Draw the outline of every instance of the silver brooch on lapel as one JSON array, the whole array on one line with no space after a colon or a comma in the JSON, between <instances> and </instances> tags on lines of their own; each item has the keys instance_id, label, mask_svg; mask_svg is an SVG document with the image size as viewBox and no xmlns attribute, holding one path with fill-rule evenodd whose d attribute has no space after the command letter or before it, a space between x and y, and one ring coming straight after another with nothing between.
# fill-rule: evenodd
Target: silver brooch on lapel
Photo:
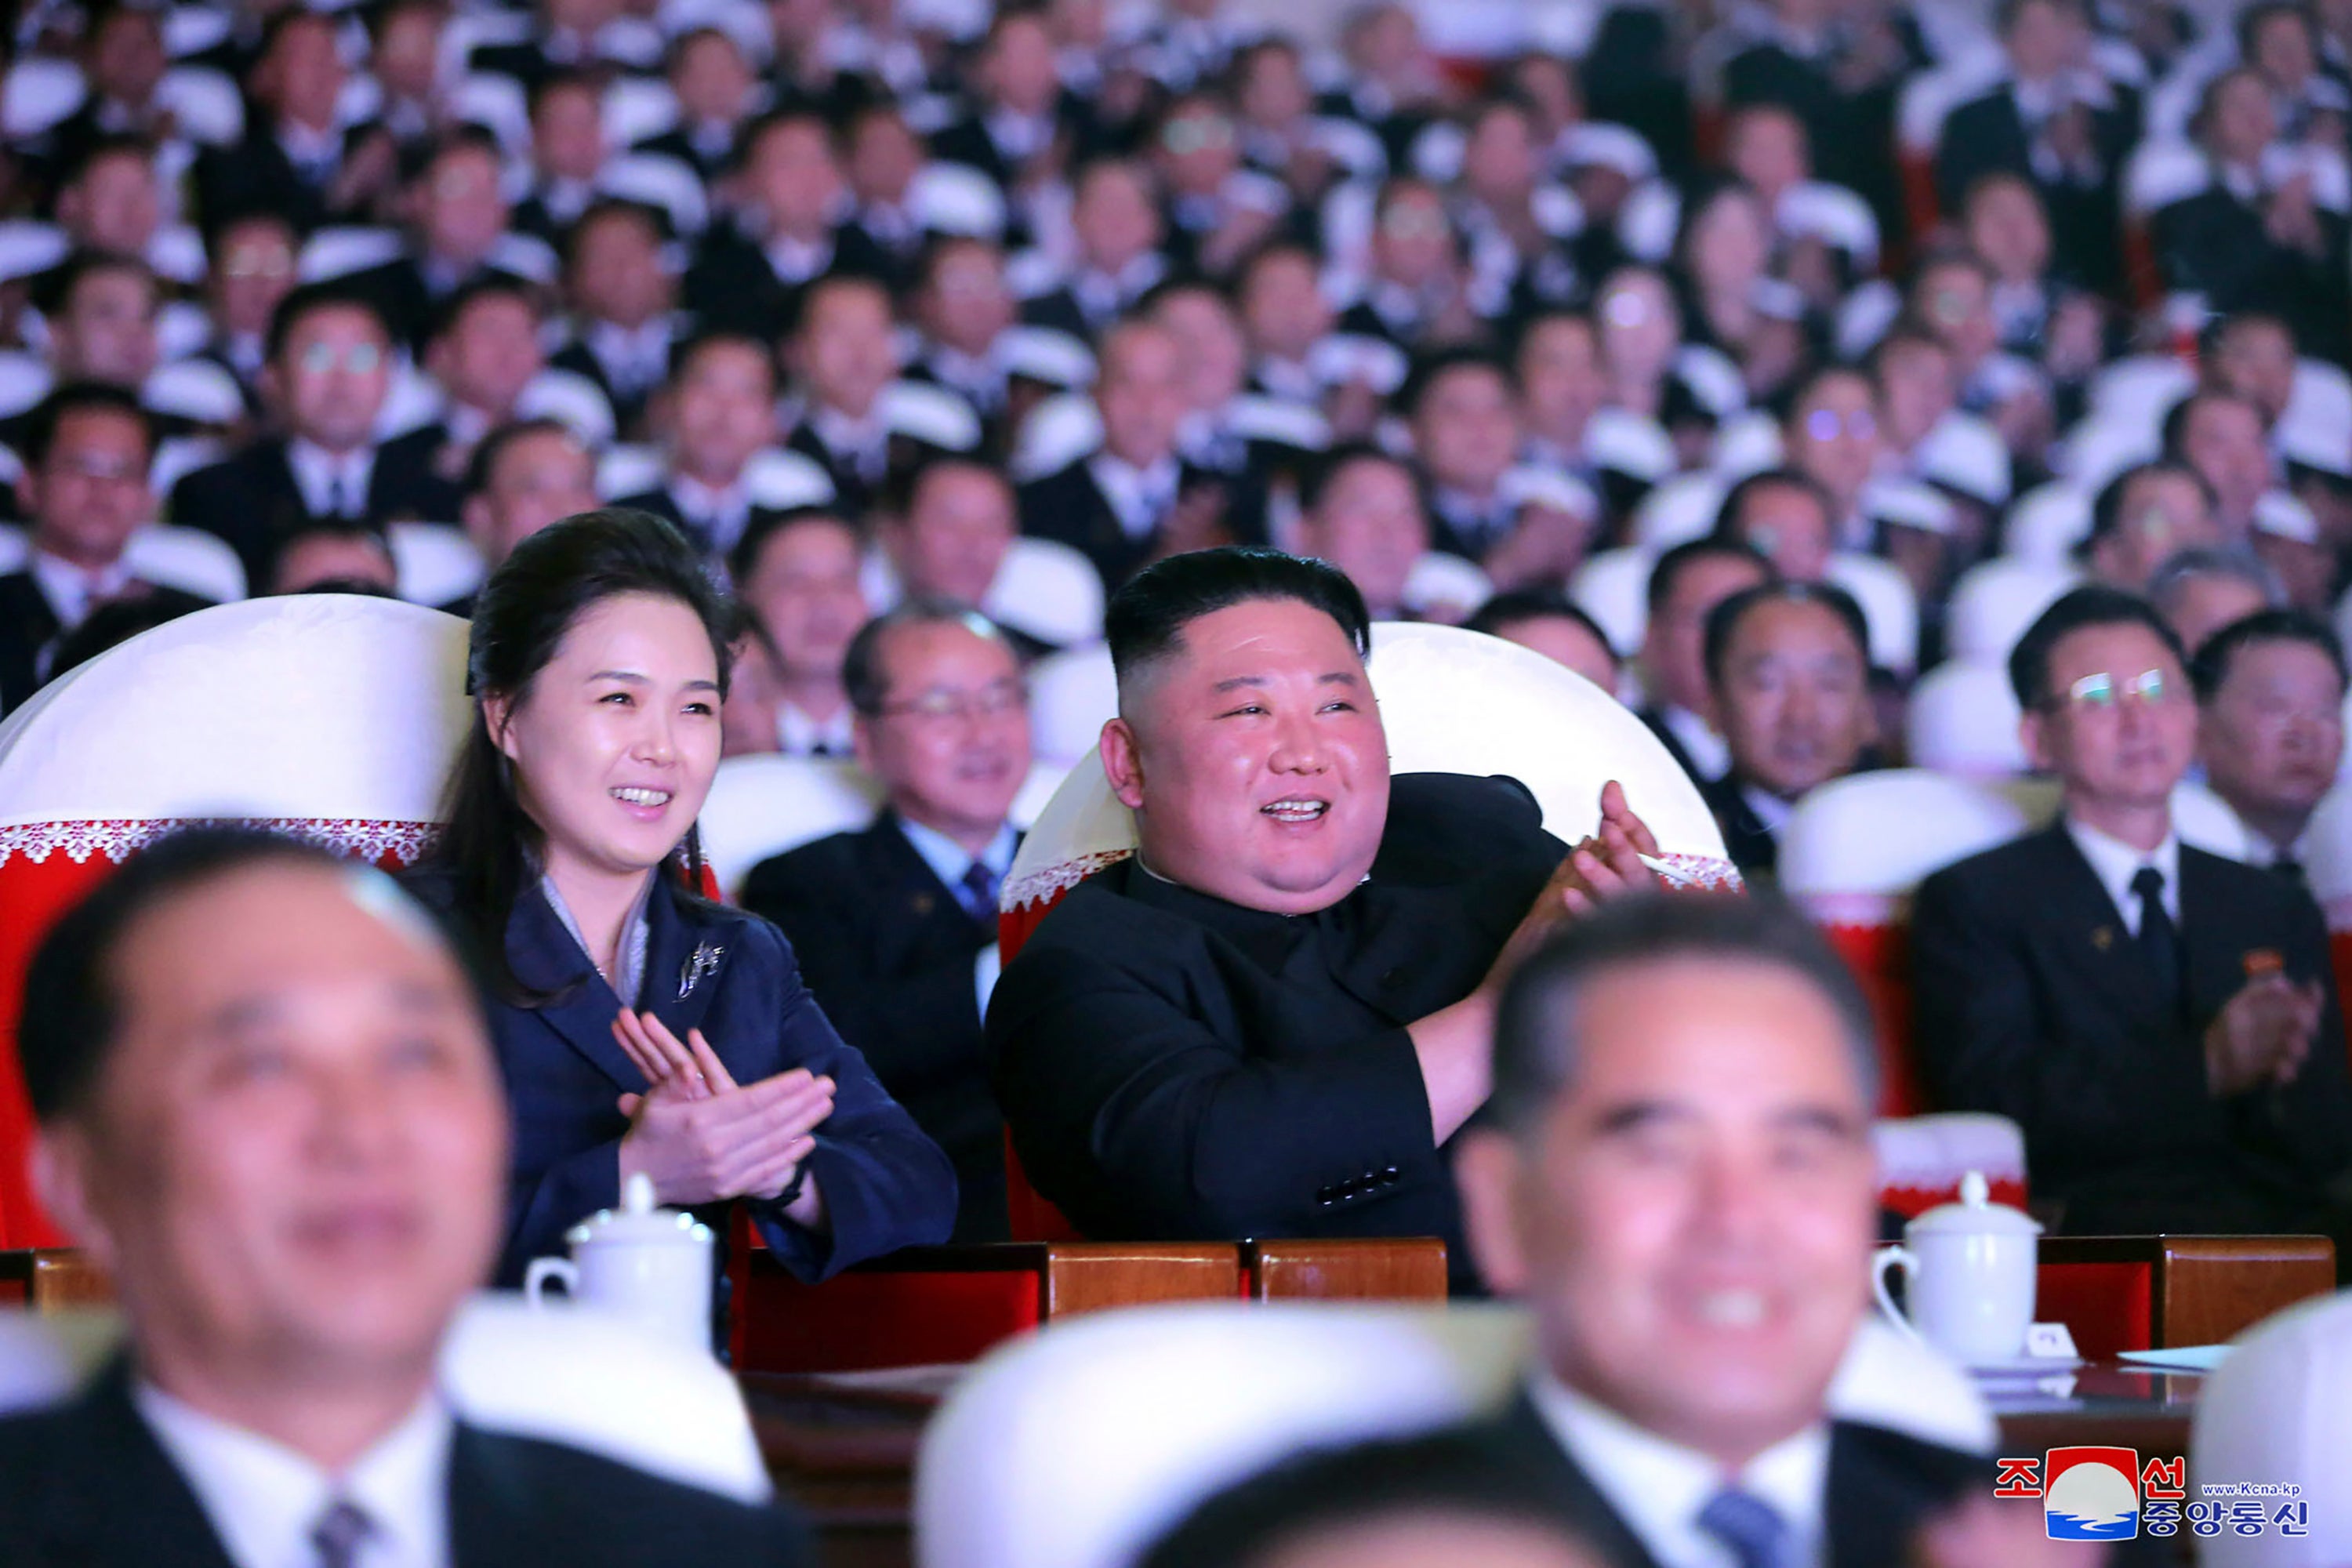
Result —
<instances>
[{"instance_id":1,"label":"silver brooch on lapel","mask_svg":"<svg viewBox=\"0 0 2352 1568\"><path fill-rule=\"evenodd\" d=\"M683 999L689 995L702 980L717 972L726 950L723 945L700 944L681 966L677 998Z\"/></svg>"}]
</instances>

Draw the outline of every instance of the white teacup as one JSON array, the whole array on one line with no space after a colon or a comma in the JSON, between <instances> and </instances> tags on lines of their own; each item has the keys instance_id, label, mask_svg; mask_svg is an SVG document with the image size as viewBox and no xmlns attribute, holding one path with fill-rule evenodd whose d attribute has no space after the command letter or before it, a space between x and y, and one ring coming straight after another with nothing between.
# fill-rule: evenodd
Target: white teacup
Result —
<instances>
[{"instance_id":1,"label":"white teacup","mask_svg":"<svg viewBox=\"0 0 2352 1568\"><path fill-rule=\"evenodd\" d=\"M544 1308L547 1282L559 1281L572 1299L597 1310L631 1319L658 1336L706 1354L710 1352L714 1259L712 1233L687 1212L656 1208L651 1181L641 1173L632 1175L625 1188L621 1211L601 1210L565 1233L571 1258L541 1258L531 1261L525 1275L524 1293L532 1308Z\"/></svg>"},{"instance_id":2,"label":"white teacup","mask_svg":"<svg viewBox=\"0 0 2352 1568\"><path fill-rule=\"evenodd\" d=\"M1914 1218L1906 1227L1904 1245L1879 1248L1874 1262L1873 1287L1880 1307L1897 1326L1967 1365L1992 1365L2020 1359L2034 1315L2040 1226L2019 1209L1990 1204L1986 1178L1972 1170L1963 1179L1960 1202L1938 1206ZM1908 1317L1896 1310L1885 1285L1885 1272L1892 1266L1906 1274Z\"/></svg>"}]
</instances>

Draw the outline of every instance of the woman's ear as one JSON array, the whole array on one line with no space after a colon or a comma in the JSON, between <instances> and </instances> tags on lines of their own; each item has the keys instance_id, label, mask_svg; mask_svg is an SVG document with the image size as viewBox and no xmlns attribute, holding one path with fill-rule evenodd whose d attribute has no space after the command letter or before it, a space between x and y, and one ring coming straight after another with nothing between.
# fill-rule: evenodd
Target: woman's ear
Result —
<instances>
[{"instance_id":1,"label":"woman's ear","mask_svg":"<svg viewBox=\"0 0 2352 1568\"><path fill-rule=\"evenodd\" d=\"M480 714L487 736L494 746L511 762L517 760L509 723L513 710L513 699L501 695L484 695L479 703Z\"/></svg>"}]
</instances>

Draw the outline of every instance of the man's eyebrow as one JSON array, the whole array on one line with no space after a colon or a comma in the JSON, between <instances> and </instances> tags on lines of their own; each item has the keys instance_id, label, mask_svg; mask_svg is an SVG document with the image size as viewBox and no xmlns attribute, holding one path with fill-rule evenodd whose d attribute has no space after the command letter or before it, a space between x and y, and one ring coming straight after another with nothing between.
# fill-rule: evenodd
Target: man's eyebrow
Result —
<instances>
[{"instance_id":1,"label":"man's eyebrow","mask_svg":"<svg viewBox=\"0 0 2352 1568\"><path fill-rule=\"evenodd\" d=\"M1340 684L1352 688L1360 685L1360 678L1353 672L1347 670L1337 670L1325 673L1318 678L1318 684Z\"/></svg>"},{"instance_id":2,"label":"man's eyebrow","mask_svg":"<svg viewBox=\"0 0 2352 1568\"><path fill-rule=\"evenodd\" d=\"M1244 675L1228 678L1216 683L1213 689L1219 694L1224 694L1237 689L1261 688L1268 684L1267 677L1257 675Z\"/></svg>"}]
</instances>

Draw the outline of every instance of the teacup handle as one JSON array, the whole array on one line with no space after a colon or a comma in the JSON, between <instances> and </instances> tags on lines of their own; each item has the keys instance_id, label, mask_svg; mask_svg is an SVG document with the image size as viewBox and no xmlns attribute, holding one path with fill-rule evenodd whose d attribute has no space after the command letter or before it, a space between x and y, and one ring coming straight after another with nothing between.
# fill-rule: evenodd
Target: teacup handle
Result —
<instances>
[{"instance_id":1,"label":"teacup handle","mask_svg":"<svg viewBox=\"0 0 2352 1568\"><path fill-rule=\"evenodd\" d=\"M1900 1269L1906 1279L1906 1291L1916 1277L1918 1260L1916 1256L1902 1246L1891 1245L1878 1248L1874 1257L1872 1280L1874 1296L1884 1315L1906 1336L1924 1343L1924 1340L1904 1312L1897 1308L1887 1288L1885 1275L1890 1267Z\"/></svg>"},{"instance_id":2,"label":"teacup handle","mask_svg":"<svg viewBox=\"0 0 2352 1568\"><path fill-rule=\"evenodd\" d=\"M579 1273L576 1266L569 1259L552 1257L533 1259L527 1268L522 1292L532 1309L543 1308L545 1286L551 1279L561 1281L567 1296L576 1297L579 1289Z\"/></svg>"}]
</instances>

